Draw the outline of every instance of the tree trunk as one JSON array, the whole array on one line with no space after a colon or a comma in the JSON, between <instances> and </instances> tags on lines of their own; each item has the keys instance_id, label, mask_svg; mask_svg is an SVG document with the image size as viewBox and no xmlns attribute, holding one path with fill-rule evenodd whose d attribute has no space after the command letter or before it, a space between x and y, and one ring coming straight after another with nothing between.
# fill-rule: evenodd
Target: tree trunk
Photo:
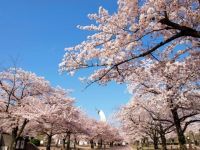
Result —
<instances>
[{"instance_id":1,"label":"tree trunk","mask_svg":"<svg viewBox=\"0 0 200 150\"><path fill-rule=\"evenodd\" d=\"M47 143L46 148L46 150L50 150L51 147L52 135L48 135Z\"/></svg>"},{"instance_id":2,"label":"tree trunk","mask_svg":"<svg viewBox=\"0 0 200 150\"><path fill-rule=\"evenodd\" d=\"M72 134L68 133L67 134L67 150L70 150L70 135Z\"/></svg>"},{"instance_id":3,"label":"tree trunk","mask_svg":"<svg viewBox=\"0 0 200 150\"><path fill-rule=\"evenodd\" d=\"M160 133L162 147L162 150L167 150L167 145L165 135L161 134Z\"/></svg>"},{"instance_id":4,"label":"tree trunk","mask_svg":"<svg viewBox=\"0 0 200 150\"><path fill-rule=\"evenodd\" d=\"M94 149L94 143L93 138L91 141L90 139L91 149Z\"/></svg>"},{"instance_id":5,"label":"tree trunk","mask_svg":"<svg viewBox=\"0 0 200 150\"><path fill-rule=\"evenodd\" d=\"M110 147L113 147L114 142L110 142Z\"/></svg>"},{"instance_id":6,"label":"tree trunk","mask_svg":"<svg viewBox=\"0 0 200 150\"><path fill-rule=\"evenodd\" d=\"M103 140L101 138L100 143L100 148L103 148Z\"/></svg>"},{"instance_id":7,"label":"tree trunk","mask_svg":"<svg viewBox=\"0 0 200 150\"><path fill-rule=\"evenodd\" d=\"M65 143L66 139L63 139L62 142L62 146L63 150L65 149Z\"/></svg>"},{"instance_id":8,"label":"tree trunk","mask_svg":"<svg viewBox=\"0 0 200 150\"><path fill-rule=\"evenodd\" d=\"M174 122L176 129L177 134L180 148L180 150L187 150L186 145L186 141L183 130L182 131L181 123L179 118L178 113L176 108L175 108L171 110Z\"/></svg>"},{"instance_id":9,"label":"tree trunk","mask_svg":"<svg viewBox=\"0 0 200 150\"><path fill-rule=\"evenodd\" d=\"M158 150L158 138L156 136L153 141L154 149L157 150Z\"/></svg>"},{"instance_id":10,"label":"tree trunk","mask_svg":"<svg viewBox=\"0 0 200 150\"><path fill-rule=\"evenodd\" d=\"M76 150L76 145L77 141L75 137L74 144L74 150Z\"/></svg>"},{"instance_id":11,"label":"tree trunk","mask_svg":"<svg viewBox=\"0 0 200 150\"><path fill-rule=\"evenodd\" d=\"M18 126L12 129L12 139L10 147L11 150L15 150L17 139Z\"/></svg>"},{"instance_id":12,"label":"tree trunk","mask_svg":"<svg viewBox=\"0 0 200 150\"><path fill-rule=\"evenodd\" d=\"M160 132L159 132L161 140L162 148L162 150L167 150L167 145L166 140L165 133L161 124L159 125L160 127Z\"/></svg>"},{"instance_id":13,"label":"tree trunk","mask_svg":"<svg viewBox=\"0 0 200 150\"><path fill-rule=\"evenodd\" d=\"M98 148L102 148L103 146L103 140L101 138L100 141L98 143Z\"/></svg>"},{"instance_id":14,"label":"tree trunk","mask_svg":"<svg viewBox=\"0 0 200 150\"><path fill-rule=\"evenodd\" d=\"M19 139L25 127L29 121L30 120L24 119L24 120L22 125L19 129L18 126L12 129L12 136L11 147L10 145L11 148L9 149L14 150L16 149L16 143L18 139L18 137Z\"/></svg>"},{"instance_id":15,"label":"tree trunk","mask_svg":"<svg viewBox=\"0 0 200 150\"><path fill-rule=\"evenodd\" d=\"M2 145L2 141L3 135L0 131L0 148Z\"/></svg>"},{"instance_id":16,"label":"tree trunk","mask_svg":"<svg viewBox=\"0 0 200 150\"><path fill-rule=\"evenodd\" d=\"M9 93L8 102L6 106L6 111L7 113L10 105L10 103L13 90L12 88L12 91Z\"/></svg>"}]
</instances>

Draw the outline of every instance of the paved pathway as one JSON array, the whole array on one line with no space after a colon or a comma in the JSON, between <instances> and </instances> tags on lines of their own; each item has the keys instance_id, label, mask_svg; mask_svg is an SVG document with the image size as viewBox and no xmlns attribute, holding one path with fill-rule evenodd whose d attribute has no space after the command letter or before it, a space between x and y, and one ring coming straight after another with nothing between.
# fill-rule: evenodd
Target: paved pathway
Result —
<instances>
[{"instance_id":1,"label":"paved pathway","mask_svg":"<svg viewBox=\"0 0 200 150\"><path fill-rule=\"evenodd\" d=\"M128 146L122 146L114 147L108 150L133 150L130 146L126 145Z\"/></svg>"}]
</instances>

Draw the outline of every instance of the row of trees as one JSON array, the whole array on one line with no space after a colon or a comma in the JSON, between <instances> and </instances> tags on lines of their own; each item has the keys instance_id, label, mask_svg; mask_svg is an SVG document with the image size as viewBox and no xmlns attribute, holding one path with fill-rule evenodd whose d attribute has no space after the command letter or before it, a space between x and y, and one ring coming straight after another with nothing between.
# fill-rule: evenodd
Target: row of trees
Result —
<instances>
[{"instance_id":1,"label":"row of trees","mask_svg":"<svg viewBox=\"0 0 200 150\"><path fill-rule=\"evenodd\" d=\"M162 143L163 149L167 149L166 144L166 134L176 131L179 143L182 147L186 143L186 139L184 134L188 127L192 124L200 122L200 95L199 91L200 85L199 86L200 72L200 54L196 54L186 59L182 62L154 63L150 65L144 70L139 70L144 74L141 76L135 76L130 79L134 84L129 84L129 90L134 93L131 101L126 106L122 107L118 115L126 131L130 131L133 133L139 133L138 138L144 136L149 136L154 142L155 149L159 148L158 147L158 139L160 136ZM136 129L135 126L139 126Z\"/></svg>"},{"instance_id":2,"label":"row of trees","mask_svg":"<svg viewBox=\"0 0 200 150\"><path fill-rule=\"evenodd\" d=\"M47 143L46 149L50 150L53 135L58 137L57 138L63 139L63 148L70 149L70 137L73 135L75 141L83 137L84 140L100 140L101 138L102 143L111 142L122 140L119 135L115 139L115 135L119 134L117 129L112 127L106 123L98 122L87 117L85 113L79 108L74 105L74 99L69 96L69 91L59 88L60 87L55 88L50 85L50 83L43 78L37 76L33 73L25 71L21 69L15 68L11 68L4 71L0 72L0 119L1 123L0 125L1 133L5 132L12 135L12 140L11 149L14 150L15 149L17 140L22 136L36 136L41 135L46 137ZM65 144L67 140L67 147Z\"/></svg>"},{"instance_id":3,"label":"row of trees","mask_svg":"<svg viewBox=\"0 0 200 150\"><path fill-rule=\"evenodd\" d=\"M200 26L199 22L200 14L200 0L137 0L118 0L118 10L113 14L109 14L107 10L102 7L99 8L99 12L94 14L88 14L89 18L95 22L88 26L78 26L80 29L92 31L92 35L88 36L86 40L75 46L67 49L60 66L61 72L67 72L72 75L78 70L93 67L95 71L83 80L90 84L96 82L103 84L113 80L119 83L126 83L133 96L131 102L121 109L119 113L119 117L125 129L131 133L137 133L139 138L144 134L150 135L154 142L157 149L158 136L162 139L163 149L166 149L166 140L165 135L170 132L175 131L177 135L179 143L181 149L186 150L186 140L184 134L189 125L199 122L200 80Z\"/></svg>"}]
</instances>

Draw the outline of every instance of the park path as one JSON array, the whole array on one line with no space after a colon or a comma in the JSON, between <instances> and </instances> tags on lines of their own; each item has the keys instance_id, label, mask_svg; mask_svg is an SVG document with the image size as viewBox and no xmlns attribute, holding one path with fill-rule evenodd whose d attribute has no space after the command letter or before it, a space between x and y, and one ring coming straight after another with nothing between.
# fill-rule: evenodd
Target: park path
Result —
<instances>
[{"instance_id":1,"label":"park path","mask_svg":"<svg viewBox=\"0 0 200 150\"><path fill-rule=\"evenodd\" d=\"M128 145L126 146L124 146L114 147L108 150L134 150Z\"/></svg>"}]
</instances>

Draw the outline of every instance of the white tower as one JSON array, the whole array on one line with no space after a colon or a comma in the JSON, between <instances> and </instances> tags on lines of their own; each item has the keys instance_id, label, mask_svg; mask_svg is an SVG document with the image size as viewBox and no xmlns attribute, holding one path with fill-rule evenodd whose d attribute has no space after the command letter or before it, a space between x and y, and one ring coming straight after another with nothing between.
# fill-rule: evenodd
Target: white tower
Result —
<instances>
[{"instance_id":1,"label":"white tower","mask_svg":"<svg viewBox=\"0 0 200 150\"><path fill-rule=\"evenodd\" d=\"M104 112L101 110L97 110L98 114L100 118L100 121L105 122L106 122L106 118Z\"/></svg>"}]
</instances>

